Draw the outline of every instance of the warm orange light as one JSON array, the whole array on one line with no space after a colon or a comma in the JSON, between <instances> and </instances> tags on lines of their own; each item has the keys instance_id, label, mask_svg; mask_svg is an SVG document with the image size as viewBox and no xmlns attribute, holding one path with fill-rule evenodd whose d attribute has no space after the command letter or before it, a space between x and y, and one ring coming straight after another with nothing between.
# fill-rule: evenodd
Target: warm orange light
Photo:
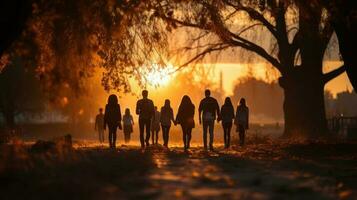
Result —
<instances>
[{"instance_id":1,"label":"warm orange light","mask_svg":"<svg viewBox=\"0 0 357 200\"><path fill-rule=\"evenodd\" d=\"M148 84L155 87L164 86L168 85L171 79L173 78L175 69L174 69L173 65L170 64L163 68L156 65L154 65L152 66L152 70L143 72L144 76L144 81Z\"/></svg>"}]
</instances>

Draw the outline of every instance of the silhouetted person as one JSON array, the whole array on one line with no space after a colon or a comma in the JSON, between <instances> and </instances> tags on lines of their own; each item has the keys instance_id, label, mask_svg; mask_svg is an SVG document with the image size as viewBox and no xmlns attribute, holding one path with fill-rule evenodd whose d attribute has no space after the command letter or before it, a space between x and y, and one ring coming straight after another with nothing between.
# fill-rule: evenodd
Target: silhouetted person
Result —
<instances>
[{"instance_id":1,"label":"silhouetted person","mask_svg":"<svg viewBox=\"0 0 357 200\"><path fill-rule=\"evenodd\" d=\"M99 108L99 114L96 115L95 122L95 129L98 133L99 137L99 142L102 143L104 142L104 118L103 109L101 108Z\"/></svg>"},{"instance_id":2,"label":"silhouetted person","mask_svg":"<svg viewBox=\"0 0 357 200\"><path fill-rule=\"evenodd\" d=\"M235 123L237 126L237 132L239 132L240 144L241 146L244 145L245 139L245 133L246 131L249 127L249 110L247 106L246 107L246 102L244 98L242 98L241 97L239 106L237 107L236 114Z\"/></svg>"},{"instance_id":3,"label":"silhouetted person","mask_svg":"<svg viewBox=\"0 0 357 200\"><path fill-rule=\"evenodd\" d=\"M171 121L174 122L174 117L173 110L170 105L170 101L167 99L166 98L164 106L161 109L161 115L160 119L162 131L163 137L164 146L167 147L168 147L169 137L169 132L171 125Z\"/></svg>"},{"instance_id":4,"label":"silhouetted person","mask_svg":"<svg viewBox=\"0 0 357 200\"><path fill-rule=\"evenodd\" d=\"M158 142L158 134L160 130L160 112L158 111L156 105L154 108L154 114L151 120L151 128L152 136L151 134L152 139L152 143L153 145L156 144L157 146Z\"/></svg>"},{"instance_id":5,"label":"silhouetted person","mask_svg":"<svg viewBox=\"0 0 357 200\"><path fill-rule=\"evenodd\" d=\"M153 117L154 113L154 105L152 100L148 99L148 91L143 89L142 94L143 98L138 101L136 107L136 112L139 116L139 121L140 137L141 147L144 148L146 143L146 146L149 146L150 132L151 118ZM144 129L146 132L146 137L144 142L144 140Z\"/></svg>"},{"instance_id":6,"label":"silhouetted person","mask_svg":"<svg viewBox=\"0 0 357 200\"><path fill-rule=\"evenodd\" d=\"M124 139L126 144L130 142L131 136L132 131L133 133L133 129L134 121L132 115L130 113L130 109L128 108L126 108L125 113L123 116L124 135Z\"/></svg>"},{"instance_id":7,"label":"silhouetted person","mask_svg":"<svg viewBox=\"0 0 357 200\"><path fill-rule=\"evenodd\" d=\"M199 107L199 121L200 125L202 122L203 126L203 135L204 149L207 149L207 129L209 129L210 138L209 144L210 150L213 150L214 130L214 123L216 119L216 114L218 117L218 122L220 119L220 109L218 103L216 99L212 97L210 97L210 90L206 89L208 90L205 90L205 98L201 100Z\"/></svg>"},{"instance_id":8,"label":"silhouetted person","mask_svg":"<svg viewBox=\"0 0 357 200\"><path fill-rule=\"evenodd\" d=\"M106 128L106 126L108 126L109 132L109 144L110 148L115 148L116 144L116 133L118 126L120 130L122 129L121 124L121 120L122 118L121 113L120 106L118 103L118 99L116 95L113 94L109 96L108 101L108 102L105 108L104 121L104 131Z\"/></svg>"},{"instance_id":9,"label":"silhouetted person","mask_svg":"<svg viewBox=\"0 0 357 200\"><path fill-rule=\"evenodd\" d=\"M235 115L234 114L234 108L232 104L231 99L228 97L226 97L224 105L222 105L221 110L221 115L222 125L224 133L224 140L225 148L229 148L230 147L230 143L231 131L233 120Z\"/></svg>"},{"instance_id":10,"label":"silhouetted person","mask_svg":"<svg viewBox=\"0 0 357 200\"><path fill-rule=\"evenodd\" d=\"M194 117L195 107L192 102L188 95L183 96L183 97L179 107L175 122L181 125L183 134L184 149L186 150L191 147L190 146L191 136L192 130L195 126Z\"/></svg>"}]
</instances>

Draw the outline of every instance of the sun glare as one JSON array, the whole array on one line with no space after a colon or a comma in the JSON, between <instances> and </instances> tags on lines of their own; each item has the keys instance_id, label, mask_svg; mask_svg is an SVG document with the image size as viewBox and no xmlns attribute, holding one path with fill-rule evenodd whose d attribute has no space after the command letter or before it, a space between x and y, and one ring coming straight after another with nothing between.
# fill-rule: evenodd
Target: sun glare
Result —
<instances>
[{"instance_id":1,"label":"sun glare","mask_svg":"<svg viewBox=\"0 0 357 200\"><path fill-rule=\"evenodd\" d=\"M145 82L150 85L156 87L168 85L171 79L173 78L175 69L174 68L171 64L163 68L156 65L153 65L152 69L143 73Z\"/></svg>"}]
</instances>

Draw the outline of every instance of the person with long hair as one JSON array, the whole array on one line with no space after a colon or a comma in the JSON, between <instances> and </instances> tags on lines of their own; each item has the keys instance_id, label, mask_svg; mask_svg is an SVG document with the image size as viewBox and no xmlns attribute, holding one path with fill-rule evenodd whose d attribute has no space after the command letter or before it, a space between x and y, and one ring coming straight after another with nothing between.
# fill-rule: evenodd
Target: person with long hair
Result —
<instances>
[{"instance_id":1,"label":"person with long hair","mask_svg":"<svg viewBox=\"0 0 357 200\"><path fill-rule=\"evenodd\" d=\"M163 143L164 147L168 148L169 137L169 133L171 125L171 122L175 122L174 119L173 109L171 108L169 99L166 99L163 107L161 107L161 114L160 121L162 130L163 138Z\"/></svg>"},{"instance_id":2,"label":"person with long hair","mask_svg":"<svg viewBox=\"0 0 357 200\"><path fill-rule=\"evenodd\" d=\"M195 111L195 107L191 100L189 96L185 95L183 97L179 107L175 122L181 125L182 130L183 134L183 139L184 147L185 151L190 148L190 145L192 129L195 127L194 117Z\"/></svg>"},{"instance_id":3,"label":"person with long hair","mask_svg":"<svg viewBox=\"0 0 357 200\"><path fill-rule=\"evenodd\" d=\"M244 98L242 98L241 97L239 106L237 107L236 114L235 123L237 127L237 130L235 131L239 132L240 144L242 146L244 145L245 141L245 134L247 129L249 129L249 109L246 105L246 102Z\"/></svg>"},{"instance_id":4,"label":"person with long hair","mask_svg":"<svg viewBox=\"0 0 357 200\"><path fill-rule=\"evenodd\" d=\"M118 99L116 95L113 94L108 97L108 102L105 108L104 121L104 131L108 125L109 133L109 147L111 148L115 148L116 146L116 133L118 126L120 130L122 129L121 122L122 117L121 114L120 106L118 103Z\"/></svg>"},{"instance_id":5,"label":"person with long hair","mask_svg":"<svg viewBox=\"0 0 357 200\"><path fill-rule=\"evenodd\" d=\"M133 133L133 129L134 121L132 115L130 113L130 109L128 108L125 109L125 114L123 116L124 136L125 143L128 144L130 141L132 131Z\"/></svg>"},{"instance_id":6,"label":"person with long hair","mask_svg":"<svg viewBox=\"0 0 357 200\"><path fill-rule=\"evenodd\" d=\"M230 97L227 97L226 96L225 101L221 108L221 115L222 125L224 133L224 140L225 148L229 148L230 146L230 136L232 125L232 124L234 117L234 108L231 101Z\"/></svg>"}]
</instances>

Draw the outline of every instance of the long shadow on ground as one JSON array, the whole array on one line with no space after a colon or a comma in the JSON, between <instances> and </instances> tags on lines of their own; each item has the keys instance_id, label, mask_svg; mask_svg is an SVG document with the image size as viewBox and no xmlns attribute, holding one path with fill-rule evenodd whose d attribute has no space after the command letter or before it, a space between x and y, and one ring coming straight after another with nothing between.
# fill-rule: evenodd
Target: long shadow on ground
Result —
<instances>
[{"instance_id":1,"label":"long shadow on ground","mask_svg":"<svg viewBox=\"0 0 357 200\"><path fill-rule=\"evenodd\" d=\"M357 170L356 160L357 152L353 144L323 144L319 143L313 144L278 144L268 144L247 146L236 151L222 151L216 156L209 156L210 162L224 172L230 175L232 179L241 189L246 190L248 194L257 193L265 197L276 199L338 199L353 198L356 194L356 183L351 180L356 180Z\"/></svg>"},{"instance_id":2,"label":"long shadow on ground","mask_svg":"<svg viewBox=\"0 0 357 200\"><path fill-rule=\"evenodd\" d=\"M138 188L143 189L148 186L147 174L154 166L151 152L142 152L137 149L130 149L117 151L101 148L85 148L59 153L28 153L27 149L23 147L9 146L2 146L0 157L0 189L1 199L118 199L149 198L151 194L147 194L138 192Z\"/></svg>"}]
</instances>

